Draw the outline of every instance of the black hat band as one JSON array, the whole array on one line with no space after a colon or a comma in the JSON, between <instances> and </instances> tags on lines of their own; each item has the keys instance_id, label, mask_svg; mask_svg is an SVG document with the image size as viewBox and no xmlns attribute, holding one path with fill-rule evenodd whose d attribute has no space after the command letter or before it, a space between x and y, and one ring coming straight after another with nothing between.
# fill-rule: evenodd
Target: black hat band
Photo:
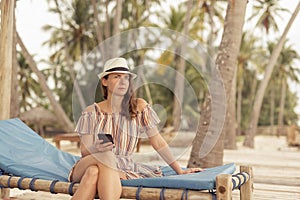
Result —
<instances>
[{"instance_id":1,"label":"black hat band","mask_svg":"<svg viewBox=\"0 0 300 200\"><path fill-rule=\"evenodd\" d=\"M107 72L120 71L129 71L128 68L120 67L114 67L116 68L111 68L111 69L104 71Z\"/></svg>"}]
</instances>

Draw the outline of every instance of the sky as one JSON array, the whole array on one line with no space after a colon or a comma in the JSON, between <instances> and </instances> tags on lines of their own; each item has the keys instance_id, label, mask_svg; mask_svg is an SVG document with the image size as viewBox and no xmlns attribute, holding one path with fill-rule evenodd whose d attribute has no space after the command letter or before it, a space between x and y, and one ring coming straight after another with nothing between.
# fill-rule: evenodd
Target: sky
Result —
<instances>
[{"instance_id":1,"label":"sky","mask_svg":"<svg viewBox=\"0 0 300 200\"><path fill-rule=\"evenodd\" d=\"M47 47L42 45L48 38L49 40L50 35L43 31L42 28L46 24L59 26L59 21L58 17L48 12L48 5L47 1L43 0L24 0L20 1L17 1L16 12L16 16L17 30L24 43L28 49L30 53L35 55L35 60L38 61L48 56L50 51ZM300 52L300 38L299 40L300 32L299 24L300 20L300 12L295 21L288 34L287 38L289 38L290 42L297 51ZM292 13L294 8L297 6L298 0L281 0L282 7L289 9ZM282 14L283 18L279 27L282 32L289 19L291 14L287 13L283 15ZM294 91L299 91L298 93L299 102L296 111L300 116L300 86L300 85L290 85ZM247 15L251 14L247 12Z\"/></svg>"},{"instance_id":2,"label":"sky","mask_svg":"<svg viewBox=\"0 0 300 200\"><path fill-rule=\"evenodd\" d=\"M31 54L35 54L36 61L45 58L49 55L49 50L46 46L42 45L45 41L49 39L50 35L43 31L42 27L47 24L59 26L59 20L58 16L48 12L48 5L47 1L43 0L23 0L21 1L17 1L16 12L16 22L17 30L25 45Z\"/></svg>"}]
</instances>

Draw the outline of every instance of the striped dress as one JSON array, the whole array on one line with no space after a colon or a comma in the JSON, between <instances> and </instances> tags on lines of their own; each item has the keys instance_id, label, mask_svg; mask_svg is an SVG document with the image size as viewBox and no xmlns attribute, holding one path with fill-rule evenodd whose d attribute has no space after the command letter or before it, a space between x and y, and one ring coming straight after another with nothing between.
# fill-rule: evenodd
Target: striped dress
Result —
<instances>
[{"instance_id":1,"label":"striped dress","mask_svg":"<svg viewBox=\"0 0 300 200\"><path fill-rule=\"evenodd\" d=\"M116 164L119 169L125 173L128 179L142 178L149 177L157 177L162 176L162 170L157 166L153 166L147 165L140 163L134 162L132 158L132 154L135 150L138 140L141 136L141 133L145 132L149 129L156 127L160 121L157 115L150 105L147 105L142 111L137 113L137 116L133 119L128 119L124 116L118 113L107 113L102 111L96 103L93 103L94 108L92 112L83 112L77 124L75 131L81 136L85 134L94 134L94 140L96 142L98 133L106 133L111 134L114 140L115 147L113 151L116 157Z\"/></svg>"}]
</instances>

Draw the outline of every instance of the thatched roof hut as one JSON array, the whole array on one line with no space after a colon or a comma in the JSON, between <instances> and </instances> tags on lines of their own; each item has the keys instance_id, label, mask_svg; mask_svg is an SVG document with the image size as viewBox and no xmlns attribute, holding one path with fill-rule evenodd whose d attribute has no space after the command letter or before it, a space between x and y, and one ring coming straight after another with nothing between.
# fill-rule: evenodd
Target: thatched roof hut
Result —
<instances>
[{"instance_id":1,"label":"thatched roof hut","mask_svg":"<svg viewBox=\"0 0 300 200\"><path fill-rule=\"evenodd\" d=\"M20 119L25 123L28 125L33 127L36 132L42 134L40 135L44 135L44 127L47 126L56 127L58 126L57 117L50 111L42 107L36 107L24 112L20 114Z\"/></svg>"}]
</instances>

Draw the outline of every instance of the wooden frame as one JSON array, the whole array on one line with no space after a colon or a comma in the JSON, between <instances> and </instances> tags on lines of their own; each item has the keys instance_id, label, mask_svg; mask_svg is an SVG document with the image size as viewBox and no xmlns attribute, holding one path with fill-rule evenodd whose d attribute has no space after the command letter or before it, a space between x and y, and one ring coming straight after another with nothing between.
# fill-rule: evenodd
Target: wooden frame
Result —
<instances>
[{"instance_id":1,"label":"wooden frame","mask_svg":"<svg viewBox=\"0 0 300 200\"><path fill-rule=\"evenodd\" d=\"M216 181L216 191L215 193L218 200L228 200L232 199L232 190L239 186L240 192L240 200L253 200L253 179L252 168L247 166L240 166L240 173L232 175L230 174L221 174L217 176ZM68 194L73 193L78 189L78 183L74 184L69 182L57 182L46 180L27 178L22 178L13 176L3 175L0 178L0 186L7 187L25 189L33 189L33 187L35 191L43 191ZM206 190L202 191L179 189L171 189L163 189L163 194L165 199L179 200L182 199L191 199L212 200L214 195L210 192ZM137 194L140 195L138 199L143 200L156 199L160 199L162 194L162 188L147 188L129 187L123 186L121 198L132 199L137 199Z\"/></svg>"},{"instance_id":2,"label":"wooden frame","mask_svg":"<svg viewBox=\"0 0 300 200\"><path fill-rule=\"evenodd\" d=\"M60 149L61 145L60 147L60 141L65 140L72 142L76 142L77 144L78 149L80 145L80 138L78 134L76 133L65 133L63 134L58 134L54 136L53 141L58 149Z\"/></svg>"}]
</instances>

